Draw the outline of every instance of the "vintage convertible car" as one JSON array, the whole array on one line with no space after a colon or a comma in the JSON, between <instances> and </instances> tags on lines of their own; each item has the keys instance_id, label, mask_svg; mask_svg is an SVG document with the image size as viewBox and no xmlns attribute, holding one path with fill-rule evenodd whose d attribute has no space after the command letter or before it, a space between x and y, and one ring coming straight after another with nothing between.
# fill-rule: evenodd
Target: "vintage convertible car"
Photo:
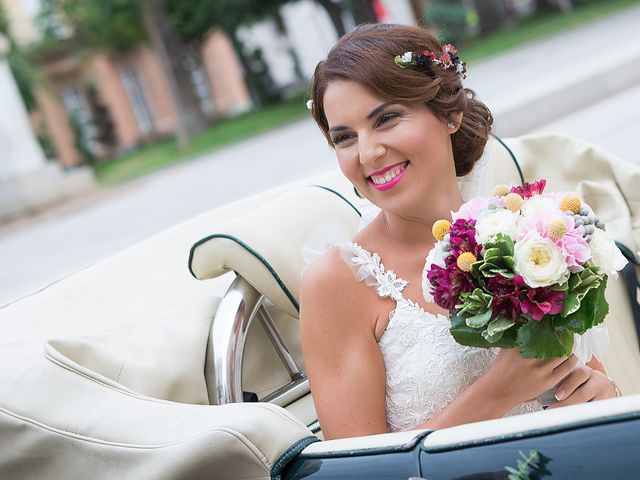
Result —
<instances>
[{"instance_id":1,"label":"vintage convertible car","mask_svg":"<svg viewBox=\"0 0 640 480\"><path fill-rule=\"evenodd\" d=\"M359 200L337 171L250 197L196 217L0 309L3 335L0 340L0 479L117 479L416 478L496 479L501 478L635 478L640 470L640 352L638 342L640 311L637 298L640 231L640 169L582 141L558 136L530 136L506 140L492 139L488 148L496 182L518 182L546 177L552 190L575 189L596 209L630 262L618 279L609 281L607 296L611 309L607 321L612 345L603 362L624 395L620 398L431 431L425 430L323 441L305 374L297 327L299 278L303 262L299 250L318 224L337 220L354 232L360 220Z\"/></svg>"}]
</instances>

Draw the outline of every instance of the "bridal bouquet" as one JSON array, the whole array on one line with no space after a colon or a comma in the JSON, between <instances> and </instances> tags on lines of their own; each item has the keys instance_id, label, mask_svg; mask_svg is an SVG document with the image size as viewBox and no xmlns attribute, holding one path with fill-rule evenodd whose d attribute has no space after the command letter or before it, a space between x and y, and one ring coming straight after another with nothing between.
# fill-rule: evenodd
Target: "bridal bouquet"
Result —
<instances>
[{"instance_id":1,"label":"bridal bouquet","mask_svg":"<svg viewBox=\"0 0 640 480\"><path fill-rule=\"evenodd\" d=\"M570 355L578 337L603 321L608 312L608 305L604 295L608 277L624 267L627 261L605 231L605 226L576 194L569 192L543 193L547 181L541 181L510 188L505 185L497 185L489 198L473 198L452 215L452 221L438 220L433 227L433 234L438 241L427 258L423 280L425 298L450 311L451 332L456 341L463 345L478 347L519 347L523 357L542 359Z\"/></svg>"}]
</instances>

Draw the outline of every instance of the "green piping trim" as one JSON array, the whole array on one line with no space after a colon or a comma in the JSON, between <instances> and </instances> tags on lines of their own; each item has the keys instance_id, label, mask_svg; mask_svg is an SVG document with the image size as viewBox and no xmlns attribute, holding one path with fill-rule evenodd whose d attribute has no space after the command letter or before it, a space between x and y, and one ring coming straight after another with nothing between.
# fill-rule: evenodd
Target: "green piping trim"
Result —
<instances>
[{"instance_id":1,"label":"green piping trim","mask_svg":"<svg viewBox=\"0 0 640 480\"><path fill-rule=\"evenodd\" d=\"M626 257L628 261L636 266L640 266L640 262L639 261L635 259L635 256L630 248L620 242L616 241L616 246L621 250L622 254Z\"/></svg>"},{"instance_id":2,"label":"green piping trim","mask_svg":"<svg viewBox=\"0 0 640 480\"><path fill-rule=\"evenodd\" d=\"M246 250L259 260L271 274L292 304L297 311L299 311L299 305L292 294L267 260L255 250L238 238L227 234L212 234L201 239L192 245L188 259L188 270L194 278L198 278L193 271L192 266L193 257L197 247L210 240L216 238L223 238L231 240L235 242ZM320 185L312 185L312 186L323 189L336 195L352 207L359 216L362 216L358 209L346 198L338 192L330 188Z\"/></svg>"},{"instance_id":3,"label":"green piping trim","mask_svg":"<svg viewBox=\"0 0 640 480\"><path fill-rule=\"evenodd\" d=\"M314 436L310 436L302 439L295 443L286 451L279 458L274 465L271 471L271 480L282 480L282 474L285 468L293 459L299 455L301 451L309 445L318 441L320 441L320 439Z\"/></svg>"},{"instance_id":4,"label":"green piping trim","mask_svg":"<svg viewBox=\"0 0 640 480\"><path fill-rule=\"evenodd\" d=\"M518 161L517 161L516 157L512 151L501 138L494 134L491 134L507 151L511 157L518 171L519 176L520 178L521 184L525 184L525 180L520 166Z\"/></svg>"},{"instance_id":5,"label":"green piping trim","mask_svg":"<svg viewBox=\"0 0 640 480\"><path fill-rule=\"evenodd\" d=\"M310 185L312 186L320 188L330 192L338 196L339 197L351 206L357 214L361 217L362 215L358 208L351 203L348 199L338 192L328 187L321 185L313 184L315 185Z\"/></svg>"},{"instance_id":6,"label":"green piping trim","mask_svg":"<svg viewBox=\"0 0 640 480\"><path fill-rule=\"evenodd\" d=\"M517 432L505 435L449 444L444 446L434 447L423 446L423 451L430 454L475 447L480 446L496 444L509 441L535 437L567 431L569 431L592 427L600 425L618 423L628 421L635 421L640 419L640 411L634 411L602 418L584 420L562 425L538 429L534 429L522 432Z\"/></svg>"},{"instance_id":7,"label":"green piping trim","mask_svg":"<svg viewBox=\"0 0 640 480\"><path fill-rule=\"evenodd\" d=\"M418 444L422 442L426 436L433 432L431 431L427 431L416 435L412 440L404 444L384 447L367 448L335 451L331 452L321 452L309 454L302 453L300 458L309 459L317 459L336 458L360 456L365 456L382 454L399 453L411 450Z\"/></svg>"},{"instance_id":8,"label":"green piping trim","mask_svg":"<svg viewBox=\"0 0 640 480\"><path fill-rule=\"evenodd\" d=\"M238 238L227 234L212 234L198 241L191 247L188 263L189 270L193 277L197 278L191 267L193 256L197 247L210 240L216 238L223 238L231 240L235 242L246 250L259 260L268 270L281 288L296 310L299 311L299 306L294 297L281 279L272 267L263 256L253 249L248 245Z\"/></svg>"}]
</instances>

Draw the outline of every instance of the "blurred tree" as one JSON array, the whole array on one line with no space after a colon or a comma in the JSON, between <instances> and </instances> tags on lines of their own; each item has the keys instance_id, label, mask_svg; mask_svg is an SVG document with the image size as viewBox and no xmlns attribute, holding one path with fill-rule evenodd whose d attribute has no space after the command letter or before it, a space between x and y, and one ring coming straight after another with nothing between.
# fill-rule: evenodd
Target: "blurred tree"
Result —
<instances>
[{"instance_id":1,"label":"blurred tree","mask_svg":"<svg viewBox=\"0 0 640 480\"><path fill-rule=\"evenodd\" d=\"M374 7L374 0L351 0L351 10L353 14L354 18L356 24L367 23L374 23L379 20L376 14Z\"/></svg>"},{"instance_id":2,"label":"blurred tree","mask_svg":"<svg viewBox=\"0 0 640 480\"><path fill-rule=\"evenodd\" d=\"M176 129L176 135L180 149L186 149L189 144L188 135L203 130L207 125L206 118L202 112L190 71L185 61L186 57L186 50L179 40L171 23L169 17L161 0L137 0L140 6L145 29L151 44L158 55L166 73L177 116Z\"/></svg>"},{"instance_id":3,"label":"blurred tree","mask_svg":"<svg viewBox=\"0 0 640 480\"><path fill-rule=\"evenodd\" d=\"M175 135L181 148L186 148L189 143L189 135L203 129L207 123L201 110L190 73L184 62L183 47L178 40L167 17L163 3L159 0L43 0L43 18L58 19L62 20L46 22L50 27L44 29L45 38L60 39L60 24L67 25L80 46L96 49L108 49L117 52L125 52L148 40L160 58L168 83L177 118Z\"/></svg>"},{"instance_id":4,"label":"blurred tree","mask_svg":"<svg viewBox=\"0 0 640 480\"><path fill-rule=\"evenodd\" d=\"M317 4L323 7L328 15L333 25L337 35L339 37L343 36L346 32L346 28L343 21L342 16L343 12L347 7L344 0L332 1L334 0L315 0Z\"/></svg>"},{"instance_id":5,"label":"blurred tree","mask_svg":"<svg viewBox=\"0 0 640 480\"><path fill-rule=\"evenodd\" d=\"M428 7L428 0L410 0L410 5L417 24L421 26L426 26L428 25L426 16L425 12L427 11Z\"/></svg>"},{"instance_id":6,"label":"blurred tree","mask_svg":"<svg viewBox=\"0 0 640 480\"><path fill-rule=\"evenodd\" d=\"M506 0L475 0L473 2L479 18L480 33L483 35L499 30L507 25L511 21L513 20L509 13L506 2Z\"/></svg>"},{"instance_id":7,"label":"blurred tree","mask_svg":"<svg viewBox=\"0 0 640 480\"><path fill-rule=\"evenodd\" d=\"M574 6L573 0L535 0L536 10L542 12L547 12L555 10L560 10L564 12L568 12L572 10Z\"/></svg>"},{"instance_id":8,"label":"blurred tree","mask_svg":"<svg viewBox=\"0 0 640 480\"><path fill-rule=\"evenodd\" d=\"M458 45L462 44L468 33L468 7L460 0L453 0L449 1L439 0L431 0L425 14L427 22L437 30L444 41Z\"/></svg>"},{"instance_id":9,"label":"blurred tree","mask_svg":"<svg viewBox=\"0 0 640 480\"><path fill-rule=\"evenodd\" d=\"M42 9L40 15L40 24L45 41L54 41L72 35L82 46L100 49L106 48L118 52L125 52L134 48L147 39L142 23L139 6L135 0L42 0Z\"/></svg>"},{"instance_id":10,"label":"blurred tree","mask_svg":"<svg viewBox=\"0 0 640 480\"><path fill-rule=\"evenodd\" d=\"M178 35L184 43L199 45L213 28L220 28L230 37L245 72L245 78L255 104L269 103L279 98L278 92L273 90L274 86L267 65L262 57L261 49L248 51L243 44L237 33L239 26L248 25L269 17L275 20L276 28L284 28L283 21L279 26L277 18L279 9L282 5L296 0L195 0L188 2L181 0L165 0L166 9ZM285 36L286 32L281 31Z\"/></svg>"},{"instance_id":11,"label":"blurred tree","mask_svg":"<svg viewBox=\"0 0 640 480\"><path fill-rule=\"evenodd\" d=\"M7 59L21 96L27 110L31 111L38 106L34 92L34 87L36 79L35 74L33 69L27 60L24 51L15 42L11 34L9 26L9 21L3 6L0 2L0 33L6 36L10 44L10 50Z\"/></svg>"},{"instance_id":12,"label":"blurred tree","mask_svg":"<svg viewBox=\"0 0 640 480\"><path fill-rule=\"evenodd\" d=\"M100 143L108 156L112 155L117 144L114 125L110 110L102 101L96 86L93 82L87 82L84 87L89 107L91 109L95 131L95 135L94 140Z\"/></svg>"}]
</instances>

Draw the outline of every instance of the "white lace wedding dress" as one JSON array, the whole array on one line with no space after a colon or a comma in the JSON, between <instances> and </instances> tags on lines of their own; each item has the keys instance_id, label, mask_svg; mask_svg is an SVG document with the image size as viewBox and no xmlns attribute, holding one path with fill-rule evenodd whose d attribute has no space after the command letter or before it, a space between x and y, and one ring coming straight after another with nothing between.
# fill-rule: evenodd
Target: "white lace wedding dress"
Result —
<instances>
[{"instance_id":1,"label":"white lace wedding dress","mask_svg":"<svg viewBox=\"0 0 640 480\"><path fill-rule=\"evenodd\" d=\"M455 341L449 332L450 322L447 317L426 312L421 306L404 297L402 293L408 282L397 277L392 270L386 270L378 254L369 252L357 244L349 242L339 246L342 258L351 266L358 279L375 288L379 296L392 298L396 303L396 308L390 313L388 326L378 343L383 356L386 370L386 409L387 423L390 431L402 431L411 429L426 421L440 411L485 373L495 359L499 349L485 349L462 346ZM510 411L507 415L526 413L543 409L538 401L522 404Z\"/></svg>"},{"instance_id":2,"label":"white lace wedding dress","mask_svg":"<svg viewBox=\"0 0 640 480\"><path fill-rule=\"evenodd\" d=\"M422 307L403 296L403 291L408 282L397 277L392 270L386 270L378 254L369 252L351 241L345 227L335 223L330 223L317 229L308 240L302 252L306 265L332 247L340 248L341 257L351 266L359 281L364 281L375 289L378 295L392 298L396 303L396 308L390 313L388 326L378 343L383 356L386 370L386 409L387 423L390 431L409 430L426 421L445 407L485 373L495 359L499 350L467 347L456 343L449 331L450 323L447 317L426 312ZM458 179L458 186L464 200L483 195L488 195L492 185L491 171L486 154L467 176ZM364 200L358 207L362 213L361 229L377 215L379 208ZM535 401L521 404L506 414L511 415L541 410L542 406Z\"/></svg>"}]
</instances>

